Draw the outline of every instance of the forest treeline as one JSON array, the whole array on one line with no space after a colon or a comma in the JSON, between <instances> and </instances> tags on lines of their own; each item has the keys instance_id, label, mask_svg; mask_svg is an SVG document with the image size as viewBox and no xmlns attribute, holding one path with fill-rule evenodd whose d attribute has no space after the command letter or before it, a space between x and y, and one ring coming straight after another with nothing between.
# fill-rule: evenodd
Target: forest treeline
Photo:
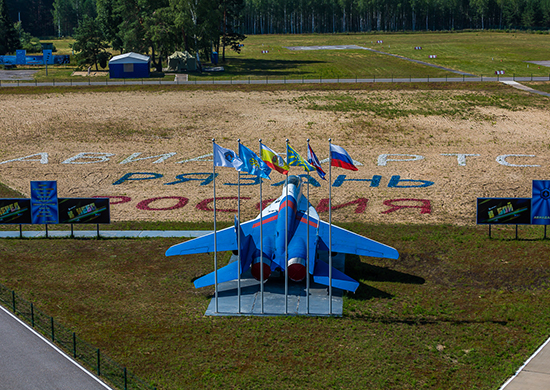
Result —
<instances>
[{"instance_id":1,"label":"forest treeline","mask_svg":"<svg viewBox=\"0 0 550 390\"><path fill-rule=\"evenodd\" d=\"M146 52L150 50L163 56L177 49L208 54L213 50L219 51L222 57L226 47L238 50L245 34L286 34L385 31L430 31L476 29L521 29L550 30L550 0L0 0L5 2L13 22L21 20L22 29L36 36L74 36L86 29L86 34L100 34L105 42L115 50Z\"/></svg>"},{"instance_id":2,"label":"forest treeline","mask_svg":"<svg viewBox=\"0 0 550 390\"><path fill-rule=\"evenodd\" d=\"M236 25L240 33L247 34L288 33L292 34L379 31L421 31L475 29L550 29L550 0L242 0ZM58 0L5 0L14 23L21 19L24 29L35 36L71 36L74 29L85 16L95 17L106 8L120 8L133 9L136 14L150 12L167 7L187 12L191 18L194 11L204 7L204 3L215 3L219 0Z\"/></svg>"}]
</instances>

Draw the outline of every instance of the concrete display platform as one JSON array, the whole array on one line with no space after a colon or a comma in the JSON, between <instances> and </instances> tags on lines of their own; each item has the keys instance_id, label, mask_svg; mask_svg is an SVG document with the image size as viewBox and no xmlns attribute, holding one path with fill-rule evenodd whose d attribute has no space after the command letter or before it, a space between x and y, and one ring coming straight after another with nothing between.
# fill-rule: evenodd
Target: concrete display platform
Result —
<instances>
[{"instance_id":1,"label":"concrete display platform","mask_svg":"<svg viewBox=\"0 0 550 390\"><path fill-rule=\"evenodd\" d=\"M287 303L285 303L285 278L278 273L272 273L271 277L264 283L263 306L262 311L262 296L260 282L253 278L249 270L241 276L240 311L239 306L238 280L218 284L218 309L216 313L216 301L213 297L205 314L207 316L267 316L290 315L317 316L342 316L343 310L343 290L332 288L332 313L329 309L329 295L328 286L316 284L310 276L309 301L307 296L306 281L296 282L288 281L288 288ZM344 272L345 254L336 254L333 258L333 267ZM328 253L321 253L321 259L328 263ZM230 262L237 261L237 256L232 255Z\"/></svg>"}]
</instances>

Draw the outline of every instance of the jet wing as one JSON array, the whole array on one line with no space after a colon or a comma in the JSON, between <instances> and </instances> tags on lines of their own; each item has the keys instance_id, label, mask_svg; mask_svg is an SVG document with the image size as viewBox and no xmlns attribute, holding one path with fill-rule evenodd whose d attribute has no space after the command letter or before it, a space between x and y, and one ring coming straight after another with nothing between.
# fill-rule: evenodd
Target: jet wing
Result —
<instances>
[{"instance_id":1,"label":"jet wing","mask_svg":"<svg viewBox=\"0 0 550 390\"><path fill-rule=\"evenodd\" d=\"M165 253L166 256L181 255L195 254L199 253L214 252L214 233L212 233L172 246ZM233 250L237 250L237 239L235 231L235 227L230 227L216 232L217 246L217 251L219 252Z\"/></svg>"},{"instance_id":2,"label":"jet wing","mask_svg":"<svg viewBox=\"0 0 550 390\"><path fill-rule=\"evenodd\" d=\"M339 227L332 225L332 251L349 254L355 254L363 256L397 259L399 258L399 254L397 250L389 246L380 243ZM320 249L328 250L329 238L329 224L323 221L319 221L319 237L322 242L324 248L317 248Z\"/></svg>"}]
</instances>

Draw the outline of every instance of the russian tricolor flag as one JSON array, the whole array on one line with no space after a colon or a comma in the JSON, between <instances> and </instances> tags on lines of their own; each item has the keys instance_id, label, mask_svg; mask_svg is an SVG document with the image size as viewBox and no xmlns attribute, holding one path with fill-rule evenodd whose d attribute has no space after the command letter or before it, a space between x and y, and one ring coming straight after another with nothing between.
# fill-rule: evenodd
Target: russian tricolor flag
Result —
<instances>
[{"instance_id":1,"label":"russian tricolor flag","mask_svg":"<svg viewBox=\"0 0 550 390\"><path fill-rule=\"evenodd\" d=\"M330 143L331 166L341 167L348 170L357 171L358 169L354 166L353 161L349 155L346 150L339 146Z\"/></svg>"}]
</instances>

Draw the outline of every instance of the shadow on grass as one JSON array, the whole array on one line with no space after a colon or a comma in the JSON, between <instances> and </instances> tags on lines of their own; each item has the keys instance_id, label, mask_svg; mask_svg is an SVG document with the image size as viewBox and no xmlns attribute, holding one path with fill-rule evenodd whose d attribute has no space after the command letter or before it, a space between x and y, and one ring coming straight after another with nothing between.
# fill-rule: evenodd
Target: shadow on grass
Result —
<instances>
[{"instance_id":1,"label":"shadow on grass","mask_svg":"<svg viewBox=\"0 0 550 390\"><path fill-rule=\"evenodd\" d=\"M346 255L346 273L354 278L368 281L387 282L410 284L425 284L425 279L417 276L392 270L384 267L380 267L361 262L360 256L355 255Z\"/></svg>"},{"instance_id":2,"label":"shadow on grass","mask_svg":"<svg viewBox=\"0 0 550 390\"><path fill-rule=\"evenodd\" d=\"M254 77L267 76L279 76L281 77L291 75L296 76L297 72L304 75L317 75L318 71L304 71L304 67L310 66L315 64L324 63L321 61L315 61L277 60L249 59L232 59L220 65L224 66L227 74L234 76L250 76ZM202 74L208 76L216 73L203 72Z\"/></svg>"},{"instance_id":3,"label":"shadow on grass","mask_svg":"<svg viewBox=\"0 0 550 390\"><path fill-rule=\"evenodd\" d=\"M346 260L345 273L357 280L383 282L401 283L406 284L425 284L425 279L417 276L392 270L384 267L380 267L363 263L358 255L347 255ZM353 298L357 300L367 300L377 298L392 299L392 295L361 282Z\"/></svg>"},{"instance_id":4,"label":"shadow on grass","mask_svg":"<svg viewBox=\"0 0 550 390\"><path fill-rule=\"evenodd\" d=\"M426 325L442 323L447 323L455 325L468 324L486 324L488 323L498 325L506 326L509 322L489 319L471 319L466 320L446 318L412 318L400 317L376 316L360 314L352 314L353 318L371 322L390 324L420 325Z\"/></svg>"}]
</instances>

